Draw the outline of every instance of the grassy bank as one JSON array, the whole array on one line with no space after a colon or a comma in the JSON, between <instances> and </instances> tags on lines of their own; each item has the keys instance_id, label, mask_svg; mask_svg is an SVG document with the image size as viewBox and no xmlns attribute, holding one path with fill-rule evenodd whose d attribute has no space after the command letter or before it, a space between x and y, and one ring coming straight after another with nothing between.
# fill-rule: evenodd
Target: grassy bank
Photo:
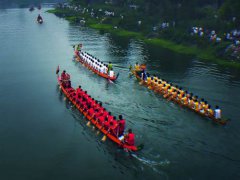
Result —
<instances>
[{"instance_id":1,"label":"grassy bank","mask_svg":"<svg viewBox=\"0 0 240 180\"><path fill-rule=\"evenodd\" d=\"M226 59L222 59L216 56L215 55L214 50L210 48L206 49L201 48L194 46L179 44L175 43L175 42L163 39L155 38L147 39L144 35L139 32L128 31L124 29L116 28L115 29L113 25L100 23L96 21L96 20L89 17L84 17L86 20L86 25L91 28L99 30L119 36L123 37L140 39L146 43L152 45L162 47L172 51L180 54L189 55L205 61L213 62L217 64L225 67L229 67L233 68L240 69L240 63L238 62L231 61ZM83 17L79 17L79 15L71 11L67 10L57 9L53 9L46 12L53 13L58 16L63 17L65 18L71 22L79 22L79 20Z\"/></svg>"}]
</instances>

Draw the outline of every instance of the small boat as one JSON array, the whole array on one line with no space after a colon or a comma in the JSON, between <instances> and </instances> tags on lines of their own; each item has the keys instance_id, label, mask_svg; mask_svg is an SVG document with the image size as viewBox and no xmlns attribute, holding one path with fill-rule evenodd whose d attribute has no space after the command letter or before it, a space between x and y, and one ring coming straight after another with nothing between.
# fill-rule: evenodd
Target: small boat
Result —
<instances>
[{"instance_id":1,"label":"small boat","mask_svg":"<svg viewBox=\"0 0 240 180\"><path fill-rule=\"evenodd\" d=\"M35 9L32 5L29 9L30 12L34 11L34 9Z\"/></svg>"},{"instance_id":2,"label":"small boat","mask_svg":"<svg viewBox=\"0 0 240 180\"><path fill-rule=\"evenodd\" d=\"M82 64L87 68L92 71L96 74L100 76L109 80L113 81L117 80L117 79L119 75L119 72L115 77L115 75L112 77L110 77L107 73L103 73L95 69L89 65L84 61L80 55L75 53L76 61L80 62Z\"/></svg>"},{"instance_id":3,"label":"small boat","mask_svg":"<svg viewBox=\"0 0 240 180\"><path fill-rule=\"evenodd\" d=\"M175 98L169 98L169 96L165 96L165 94L162 94L164 93L158 91L159 94L163 95L163 97L176 103L182 107L182 106L186 107L190 109L201 116L211 119L212 121L222 125L224 125L230 120L228 119L216 119L214 116L208 115L200 111L198 111L190 106L191 105L186 104L188 105L183 104L180 100L178 100ZM141 81L141 84L146 86L149 87L149 85L145 82L147 81L143 81L136 71L132 69L131 72L137 79L137 80Z\"/></svg>"},{"instance_id":4,"label":"small boat","mask_svg":"<svg viewBox=\"0 0 240 180\"><path fill-rule=\"evenodd\" d=\"M43 22L43 19L40 14L39 14L37 18L37 22L40 24L44 23Z\"/></svg>"},{"instance_id":5,"label":"small boat","mask_svg":"<svg viewBox=\"0 0 240 180\"><path fill-rule=\"evenodd\" d=\"M41 10L41 5L38 5L37 9L38 7L38 10Z\"/></svg>"},{"instance_id":6,"label":"small boat","mask_svg":"<svg viewBox=\"0 0 240 180\"><path fill-rule=\"evenodd\" d=\"M61 77L58 76L58 83L60 88L65 95L68 99L70 101L71 101L74 106L86 117L89 121L90 122L100 131L109 139L120 147L126 150L131 151L138 151L142 149L143 147L143 145L135 146L136 145L131 146L123 142L117 137L110 133L104 127L103 129L103 125L99 124L98 121L93 118L94 117L89 116L87 112L82 109L81 108L79 104L78 104L76 99L72 96L71 96L70 92L72 92L76 90L71 87L72 88L65 88L62 83L61 81ZM59 68L58 68L56 73L58 74L59 70Z\"/></svg>"}]
</instances>

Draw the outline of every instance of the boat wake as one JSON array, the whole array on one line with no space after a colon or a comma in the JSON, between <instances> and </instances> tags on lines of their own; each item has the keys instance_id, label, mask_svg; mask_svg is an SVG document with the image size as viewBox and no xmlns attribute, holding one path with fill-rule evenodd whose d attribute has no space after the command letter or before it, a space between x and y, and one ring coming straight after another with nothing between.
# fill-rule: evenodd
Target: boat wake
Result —
<instances>
[{"instance_id":1,"label":"boat wake","mask_svg":"<svg viewBox=\"0 0 240 180\"><path fill-rule=\"evenodd\" d=\"M131 154L133 155L131 156L135 158L144 164L148 166L153 168L157 166L159 166L164 167L169 165L170 163L170 161L168 160L164 160L159 162L151 160L149 160L143 157L139 157L135 154Z\"/></svg>"},{"instance_id":2,"label":"boat wake","mask_svg":"<svg viewBox=\"0 0 240 180\"><path fill-rule=\"evenodd\" d=\"M159 162L147 159L143 157L139 157L135 154L132 154L132 158L133 157L141 163L151 169L162 177L161 179L165 179L168 180L169 178L167 173L163 171L163 168L168 166L170 165L170 161L168 160L163 160ZM145 169L142 165L142 170Z\"/></svg>"}]
</instances>

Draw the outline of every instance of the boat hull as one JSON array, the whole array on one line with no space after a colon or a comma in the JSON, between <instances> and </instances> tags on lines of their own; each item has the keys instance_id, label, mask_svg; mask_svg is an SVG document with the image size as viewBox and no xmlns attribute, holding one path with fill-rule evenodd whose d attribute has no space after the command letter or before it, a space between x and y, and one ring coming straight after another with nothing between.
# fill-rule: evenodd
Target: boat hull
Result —
<instances>
[{"instance_id":1,"label":"boat hull","mask_svg":"<svg viewBox=\"0 0 240 180\"><path fill-rule=\"evenodd\" d=\"M76 60L82 64L87 68L92 71L96 74L104 78L108 79L112 81L115 81L117 78L117 76L111 77L106 74L100 72L93 68L83 61L83 60L80 56L75 54L76 56Z\"/></svg>"},{"instance_id":2,"label":"boat hull","mask_svg":"<svg viewBox=\"0 0 240 180\"><path fill-rule=\"evenodd\" d=\"M179 100L173 99L170 100L180 105L181 106L182 106L186 107L190 109L201 116L211 119L212 121L217 123L220 124L224 125L226 124L228 120L221 119L217 119L213 116L207 115L198 111L190 106L188 105L182 104ZM132 74L137 78L137 80L141 81L142 85L147 86L149 85L144 81L141 78L136 72L137 71L131 70ZM162 93L158 91L158 93L164 95L163 93ZM162 97L166 98L164 96Z\"/></svg>"},{"instance_id":3,"label":"boat hull","mask_svg":"<svg viewBox=\"0 0 240 180\"><path fill-rule=\"evenodd\" d=\"M126 149L130 151L137 151L140 149L136 146L131 146L126 144L121 141L116 137L111 134L106 130L103 127L102 129L102 125L98 124L98 123L95 119L90 116L85 112L80 107L76 102L70 95L67 91L62 85L61 80L60 82L60 77L58 77L58 83L61 89L65 95L75 106L91 123L100 131L105 135L112 141L115 143L120 147Z\"/></svg>"}]
</instances>

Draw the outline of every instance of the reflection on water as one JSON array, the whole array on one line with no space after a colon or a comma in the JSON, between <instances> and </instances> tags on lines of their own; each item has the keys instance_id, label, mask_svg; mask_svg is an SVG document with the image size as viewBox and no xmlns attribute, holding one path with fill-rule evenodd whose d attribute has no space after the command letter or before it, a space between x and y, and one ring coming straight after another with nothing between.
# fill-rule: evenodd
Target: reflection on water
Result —
<instances>
[{"instance_id":1,"label":"reflection on water","mask_svg":"<svg viewBox=\"0 0 240 180\"><path fill-rule=\"evenodd\" d=\"M0 89L1 111L0 131L1 179L64 179L79 179L79 177L94 179L102 179L110 176L117 179L226 179L239 177L240 147L239 142L240 138L239 131L240 124L238 120L240 103L240 75L238 70L225 69L214 64L200 61L187 56L183 56L158 47L147 45L140 41L132 39L121 38L108 34L100 33L92 29L71 24L42 10L42 15L45 20L43 25L36 24L35 19L38 13L37 11L29 13L28 9L12 9L0 11L0 39L2 44L0 51L0 75L2 79ZM144 143L144 150L131 155L119 149L111 141L101 142L102 135L97 133L95 129L86 126L87 122L82 115L66 100L56 84L55 72L57 65L71 74L72 83L74 87L80 85L93 97L102 102L104 106L116 116L122 114L127 120L127 126L133 128L136 135L136 144ZM140 85L128 72L128 66L136 62L147 64L149 72L176 84L207 100L213 105L218 104L223 110L224 115L233 120L225 127L214 124L210 120L200 117L196 114L171 102L166 101L161 95L155 93ZM110 83L106 80L93 74L80 64L72 60L73 54L73 44L83 43L83 50L92 54L105 62L110 61L119 66L114 69L121 74L116 83Z\"/></svg>"}]
</instances>

